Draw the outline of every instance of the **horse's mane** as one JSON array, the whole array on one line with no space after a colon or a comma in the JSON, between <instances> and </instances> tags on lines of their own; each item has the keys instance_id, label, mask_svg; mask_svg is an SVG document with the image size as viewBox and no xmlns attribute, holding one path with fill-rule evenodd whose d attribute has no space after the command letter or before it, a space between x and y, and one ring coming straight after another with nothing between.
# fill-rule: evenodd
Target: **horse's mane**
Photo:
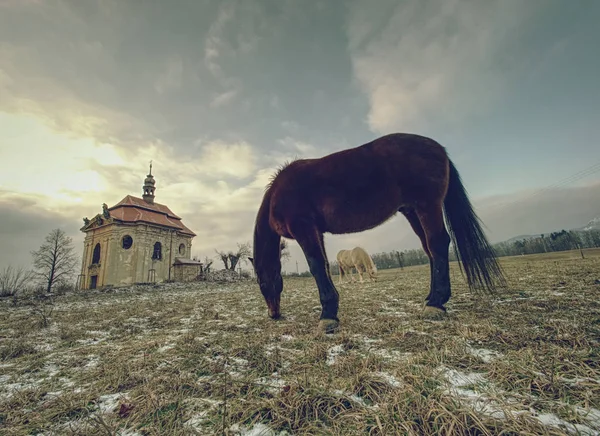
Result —
<instances>
[{"instance_id":1,"label":"horse's mane","mask_svg":"<svg viewBox=\"0 0 600 436\"><path fill-rule=\"evenodd\" d=\"M268 183L265 188L265 192L269 191L271 188L275 180L283 170L289 166L296 161L300 160L300 159L296 157L293 159L285 162L279 166L278 166L276 170L271 176Z\"/></svg>"}]
</instances>

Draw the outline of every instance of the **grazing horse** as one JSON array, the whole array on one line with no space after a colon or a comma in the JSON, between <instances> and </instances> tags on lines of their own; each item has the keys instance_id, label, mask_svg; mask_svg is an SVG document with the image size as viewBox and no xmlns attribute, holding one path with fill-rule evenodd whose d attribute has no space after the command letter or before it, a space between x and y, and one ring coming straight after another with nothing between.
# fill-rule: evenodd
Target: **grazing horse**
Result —
<instances>
[{"instance_id":1,"label":"grazing horse","mask_svg":"<svg viewBox=\"0 0 600 436\"><path fill-rule=\"evenodd\" d=\"M361 270L364 270L372 281L376 281L377 269L372 259L364 249L360 247L356 247L351 250L340 250L336 257L338 263L340 275L339 283L342 283L342 280L347 273L350 272L351 281L354 282L354 277L352 274L352 270L353 266L357 270L361 283L363 282L363 278Z\"/></svg>"},{"instance_id":2,"label":"grazing horse","mask_svg":"<svg viewBox=\"0 0 600 436\"><path fill-rule=\"evenodd\" d=\"M384 136L357 147L340 151L320 158L295 160L279 169L268 185L258 211L254 228L253 263L260 289L266 303L270 318L280 318L280 297L284 286L281 274L280 237L295 239L302 249L318 288L322 310L319 326L327 332L333 331L339 324L338 314L339 296L332 279L324 245L323 233L340 234L360 232L373 228L385 222L399 211L404 215L419 238L430 261L430 286L425 308L427 312L442 313L446 311L444 305L451 296L449 268L449 246L452 239L455 254L460 260L470 289L482 288L492 292L496 286L505 284L503 274L465 191L458 172L443 146L429 138L412 134L397 133ZM448 231L443 223L446 217Z\"/></svg>"}]
</instances>

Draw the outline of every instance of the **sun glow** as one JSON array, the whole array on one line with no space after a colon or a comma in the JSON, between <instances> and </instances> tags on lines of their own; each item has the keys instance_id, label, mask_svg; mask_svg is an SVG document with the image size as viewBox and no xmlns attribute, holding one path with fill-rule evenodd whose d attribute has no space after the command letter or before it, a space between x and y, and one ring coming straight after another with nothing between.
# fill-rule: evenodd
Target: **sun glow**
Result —
<instances>
[{"instance_id":1,"label":"sun glow","mask_svg":"<svg viewBox=\"0 0 600 436\"><path fill-rule=\"evenodd\" d=\"M107 189L108 184L104 177L94 169L94 164L109 165L119 165L124 163L116 147L109 144L99 144L90 138L76 139L53 131L40 120L28 115L15 115L3 113L0 117L0 130L4 132L0 145L0 189L13 193L32 194L45 198L50 202L68 203L73 202L82 203L82 195L94 192L98 193Z\"/></svg>"}]
</instances>

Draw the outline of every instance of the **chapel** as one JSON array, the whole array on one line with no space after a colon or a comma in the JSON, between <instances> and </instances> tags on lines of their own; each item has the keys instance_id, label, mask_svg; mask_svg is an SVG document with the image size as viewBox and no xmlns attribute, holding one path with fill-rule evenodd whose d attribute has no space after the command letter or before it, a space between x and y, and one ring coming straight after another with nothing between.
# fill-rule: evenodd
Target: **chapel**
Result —
<instances>
[{"instance_id":1,"label":"chapel","mask_svg":"<svg viewBox=\"0 0 600 436\"><path fill-rule=\"evenodd\" d=\"M137 283L156 283L168 281L194 281L202 271L202 263L191 259L191 246L195 233L184 225L180 217L176 215L165 205L155 202L155 182L152 172L152 163L150 163L150 170L144 181L142 198L128 195L112 207L103 204L103 211L91 219L84 218L84 225L80 230L85 233L82 267L78 280L78 289L92 289L108 286L119 286Z\"/></svg>"}]
</instances>

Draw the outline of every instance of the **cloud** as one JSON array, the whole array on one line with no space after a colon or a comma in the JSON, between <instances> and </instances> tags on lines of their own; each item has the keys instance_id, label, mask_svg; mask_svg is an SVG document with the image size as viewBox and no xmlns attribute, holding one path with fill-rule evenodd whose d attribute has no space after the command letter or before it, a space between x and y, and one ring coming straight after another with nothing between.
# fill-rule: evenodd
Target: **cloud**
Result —
<instances>
[{"instance_id":1,"label":"cloud","mask_svg":"<svg viewBox=\"0 0 600 436\"><path fill-rule=\"evenodd\" d=\"M218 95L213 99L211 103L211 107L217 108L218 107L224 106L230 103L234 100L237 95L239 91L236 89L232 89L230 90L222 93Z\"/></svg>"},{"instance_id":2,"label":"cloud","mask_svg":"<svg viewBox=\"0 0 600 436\"><path fill-rule=\"evenodd\" d=\"M183 61L180 57L176 57L167 61L163 72L158 76L154 85L154 88L158 94L162 94L174 90L180 89L183 83Z\"/></svg>"},{"instance_id":3,"label":"cloud","mask_svg":"<svg viewBox=\"0 0 600 436\"><path fill-rule=\"evenodd\" d=\"M495 3L479 3L451 0L439 4L410 0L405 2L382 2L377 9L361 2L352 3L348 25L348 46L356 79L370 100L368 120L371 130L378 133L388 133L392 131L427 131L429 126L458 122L460 117L466 117L485 109L494 102L508 77L506 69L510 67L510 61L506 60L507 67L498 66L500 60L505 60L504 48L511 38L511 33L528 18L533 8L518 1L509 0Z\"/></svg>"},{"instance_id":4,"label":"cloud","mask_svg":"<svg viewBox=\"0 0 600 436\"><path fill-rule=\"evenodd\" d=\"M17 196L0 190L0 221L2 225L0 229L0 238L2 245L0 252L0 269L9 265L16 267L30 268L32 264L32 258L30 252L38 249L51 229L62 228L73 240L73 245L77 254L81 255L83 248L83 235L74 224L73 220L59 213L49 211L39 207L35 196Z\"/></svg>"}]
</instances>

